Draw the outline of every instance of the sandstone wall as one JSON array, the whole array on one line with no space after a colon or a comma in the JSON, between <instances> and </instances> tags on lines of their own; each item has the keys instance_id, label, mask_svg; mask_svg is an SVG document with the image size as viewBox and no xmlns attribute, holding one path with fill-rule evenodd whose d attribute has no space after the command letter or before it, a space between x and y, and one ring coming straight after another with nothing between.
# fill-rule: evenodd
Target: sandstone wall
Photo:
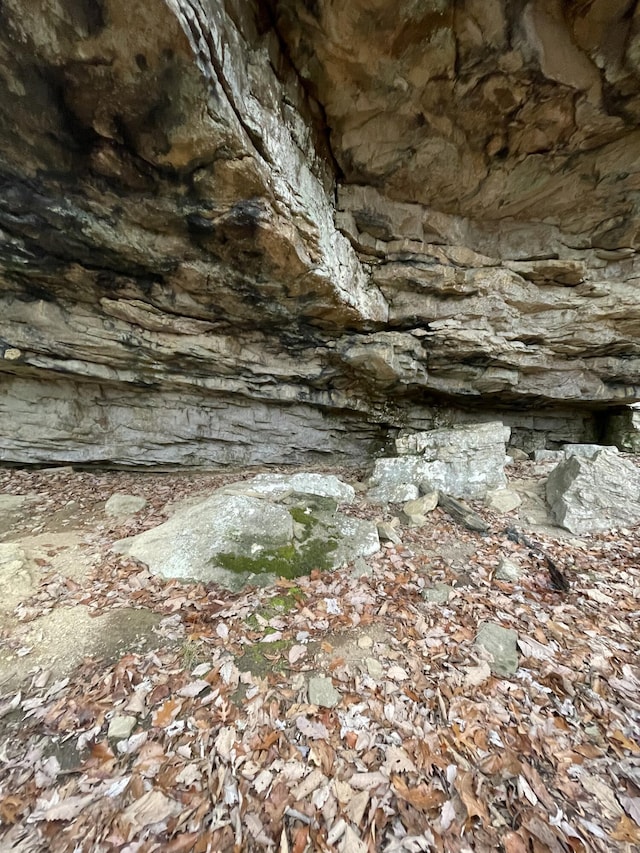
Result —
<instances>
[{"instance_id":1,"label":"sandstone wall","mask_svg":"<svg viewBox=\"0 0 640 853\"><path fill-rule=\"evenodd\" d=\"M345 4L296 0L154 0L134 5L121 0L3 0L0 17L0 460L21 462L94 461L117 464L247 464L333 460L359 462L382 443L388 430L438 420L446 409L462 419L504 416L522 445L594 438L605 411L640 399L640 323L638 243L640 20L636 2L551 2L360 0Z\"/></svg>"}]
</instances>

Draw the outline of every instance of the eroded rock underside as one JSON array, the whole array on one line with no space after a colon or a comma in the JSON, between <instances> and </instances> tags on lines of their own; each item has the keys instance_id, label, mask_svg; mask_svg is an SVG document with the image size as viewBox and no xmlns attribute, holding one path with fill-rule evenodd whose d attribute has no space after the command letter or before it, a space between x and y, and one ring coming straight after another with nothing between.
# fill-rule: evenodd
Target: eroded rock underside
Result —
<instances>
[{"instance_id":1,"label":"eroded rock underside","mask_svg":"<svg viewBox=\"0 0 640 853\"><path fill-rule=\"evenodd\" d=\"M640 13L636 0L457 0L270 0L145 0L2 0L0 15L0 459L17 462L106 462L135 465L361 461L396 427L426 428L451 420L505 420L520 446L597 439L608 412L640 398L639 204L640 166Z\"/></svg>"}]
</instances>

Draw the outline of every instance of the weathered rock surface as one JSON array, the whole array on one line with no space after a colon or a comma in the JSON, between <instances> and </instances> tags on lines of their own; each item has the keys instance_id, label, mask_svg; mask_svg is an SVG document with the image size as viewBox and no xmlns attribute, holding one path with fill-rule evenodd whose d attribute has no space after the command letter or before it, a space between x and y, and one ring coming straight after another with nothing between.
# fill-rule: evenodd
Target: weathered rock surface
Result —
<instances>
[{"instance_id":1,"label":"weathered rock surface","mask_svg":"<svg viewBox=\"0 0 640 853\"><path fill-rule=\"evenodd\" d=\"M615 446L610 446L594 444L568 444L563 447L564 458L569 458L573 456L579 456L592 459L602 450L606 450L611 453L617 454L619 449Z\"/></svg>"},{"instance_id":2,"label":"weathered rock surface","mask_svg":"<svg viewBox=\"0 0 640 853\"><path fill-rule=\"evenodd\" d=\"M514 428L514 442L525 448L595 440L599 410L640 400L639 204L640 22L635 4L546 0L509 4L502 0L356 1L352 2L151 0L133 5L122 0L4 0L0 19L0 461L106 463L146 466L361 461L381 444L389 428L431 429L444 405L459 420L481 406Z\"/></svg>"},{"instance_id":3,"label":"weathered rock surface","mask_svg":"<svg viewBox=\"0 0 640 853\"><path fill-rule=\"evenodd\" d=\"M397 457L380 458L376 461L369 482L368 498L376 503L415 501L421 490L430 489L458 497L475 498L484 497L488 490L506 486L504 467L506 455L505 444L509 440L510 430L499 423L487 423L401 435L396 441Z\"/></svg>"},{"instance_id":4,"label":"weathered rock surface","mask_svg":"<svg viewBox=\"0 0 640 853\"><path fill-rule=\"evenodd\" d=\"M547 499L557 523L578 535L640 523L640 470L629 460L604 449L591 458L574 454L558 465L549 475L546 486Z\"/></svg>"},{"instance_id":5,"label":"weathered rock surface","mask_svg":"<svg viewBox=\"0 0 640 853\"><path fill-rule=\"evenodd\" d=\"M212 582L234 591L249 583L261 585L272 583L280 576L293 578L317 569L328 569L343 565L361 556L371 555L379 549L379 539L375 523L337 513L337 502L323 493L331 491L349 495L349 487L333 476L300 474L295 482L304 483L308 489L317 488L317 493L304 494L286 489L286 479L276 474L271 482L264 476L256 478L263 491L261 496L254 490L255 480L236 484L232 493L223 488L205 500L180 509L166 522L136 536L116 542L113 550L136 558L162 577Z\"/></svg>"},{"instance_id":6,"label":"weathered rock surface","mask_svg":"<svg viewBox=\"0 0 640 853\"><path fill-rule=\"evenodd\" d=\"M336 475L301 472L292 475L274 474L261 474L249 480L242 482L231 488L240 488L246 493L262 494L271 498L282 498L292 493L309 494L331 498L338 503L352 503L355 497L355 491L352 486L340 480Z\"/></svg>"},{"instance_id":7,"label":"weathered rock surface","mask_svg":"<svg viewBox=\"0 0 640 853\"><path fill-rule=\"evenodd\" d=\"M436 583L433 587L429 587L423 590L422 595L424 600L437 605L444 605L448 603L449 599L454 592L454 588L449 585L444 583Z\"/></svg>"},{"instance_id":8,"label":"weathered rock surface","mask_svg":"<svg viewBox=\"0 0 640 853\"><path fill-rule=\"evenodd\" d=\"M611 442L619 448L624 451L636 454L640 453L640 407L636 406L632 406L623 411L619 411L611 415L608 422L608 427L606 437L607 441Z\"/></svg>"},{"instance_id":9,"label":"weathered rock surface","mask_svg":"<svg viewBox=\"0 0 640 853\"><path fill-rule=\"evenodd\" d=\"M495 578L498 580L514 583L520 579L523 573L521 568L513 562L504 557L501 557L495 573Z\"/></svg>"}]
</instances>

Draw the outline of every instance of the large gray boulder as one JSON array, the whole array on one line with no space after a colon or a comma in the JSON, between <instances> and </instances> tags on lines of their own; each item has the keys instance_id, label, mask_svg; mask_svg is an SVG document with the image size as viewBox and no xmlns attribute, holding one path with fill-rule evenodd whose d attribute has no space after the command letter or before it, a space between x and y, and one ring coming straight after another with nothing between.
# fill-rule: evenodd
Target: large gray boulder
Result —
<instances>
[{"instance_id":1,"label":"large gray boulder","mask_svg":"<svg viewBox=\"0 0 640 853\"><path fill-rule=\"evenodd\" d=\"M358 558L375 553L380 548L376 524L337 513L337 501L327 496L286 492L278 498L268 495L257 495L250 484L237 484L237 490L247 489L247 494L231 494L223 489L195 505L184 507L165 523L136 536L116 542L113 548L146 564L153 573L165 577L216 583L231 590L236 590L247 584L267 585L280 576L292 578L308 573L314 569L332 569ZM273 484L278 485L278 475Z\"/></svg>"},{"instance_id":2,"label":"large gray boulder","mask_svg":"<svg viewBox=\"0 0 640 853\"><path fill-rule=\"evenodd\" d=\"M640 522L640 470L630 461L604 448L590 458L577 455L571 456L557 466L549 475L546 486L546 496L553 515L559 524L577 535L608 530L616 527L633 525Z\"/></svg>"},{"instance_id":3,"label":"large gray boulder","mask_svg":"<svg viewBox=\"0 0 640 853\"><path fill-rule=\"evenodd\" d=\"M402 435L396 441L397 458L389 457L377 460L369 484L368 498L375 502L402 502L418 498L420 483L429 484L431 488L459 498L475 499L484 497L489 490L505 487L507 482L504 472L507 442L510 436L510 429L499 422L481 424L461 425L456 427Z\"/></svg>"}]
</instances>

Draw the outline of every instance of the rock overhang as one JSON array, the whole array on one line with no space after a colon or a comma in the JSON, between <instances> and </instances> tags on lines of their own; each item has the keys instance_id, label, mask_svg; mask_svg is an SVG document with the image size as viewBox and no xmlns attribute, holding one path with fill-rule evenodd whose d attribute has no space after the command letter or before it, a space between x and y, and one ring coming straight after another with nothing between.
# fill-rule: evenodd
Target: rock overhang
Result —
<instances>
[{"instance_id":1,"label":"rock overhang","mask_svg":"<svg viewBox=\"0 0 640 853\"><path fill-rule=\"evenodd\" d=\"M382 437L379 427L423 420L444 401L463 410L472 402L494 410L607 409L640 399L640 314L635 288L640 262L636 251L638 148L637 17L625 16L618 6L578 11L579 5L536 1L516 7L494 0L455 10L450 2L388 4L361 2L340 8L326 2L206 5L178 0L132 11L120 0L105 1L97 18L71 0L61 0L59 16L35 1L4 3L0 63L7 84L0 99L0 164L5 189L0 207L2 300L0 377L7 391L0 409L8 461L25 457L11 433L16 401L39 398L44 420L62 422L41 386L71 380L82 412L73 422L99 458L103 441L94 416L96 402L156 389L147 399L154 408L164 395L189 414L179 423L159 412L159 431L198 460L224 453L198 454L206 442L230 442L207 424L189 436L188 422L203 423L198 410L226 401L237 413L239 443L273 443L273 430L293 430L294 444L337 447L336 431L361 434L359 457ZM59 442L39 427L32 434L38 455L63 459ZM107 423L123 424L112 403L102 402Z\"/></svg>"}]
</instances>

